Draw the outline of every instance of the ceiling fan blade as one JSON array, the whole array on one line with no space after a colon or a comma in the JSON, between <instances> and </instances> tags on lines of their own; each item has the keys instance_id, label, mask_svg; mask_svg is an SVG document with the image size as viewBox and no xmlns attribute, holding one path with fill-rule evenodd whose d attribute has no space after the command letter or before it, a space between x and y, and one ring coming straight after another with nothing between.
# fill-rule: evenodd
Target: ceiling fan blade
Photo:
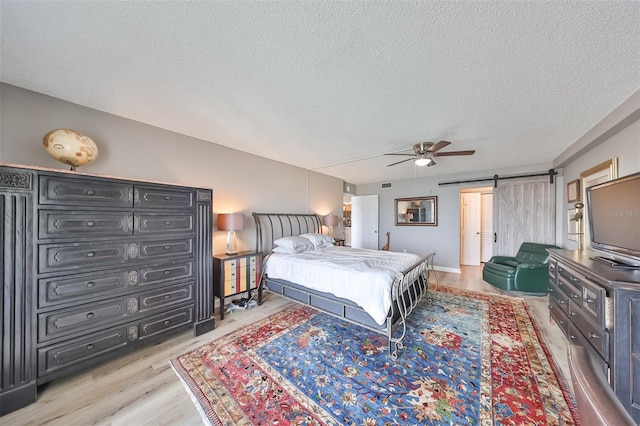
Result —
<instances>
[{"instance_id":1,"label":"ceiling fan blade","mask_svg":"<svg viewBox=\"0 0 640 426\"><path fill-rule=\"evenodd\" d=\"M431 167L437 164L436 163L432 158L432 160L428 165L427 163L427 167Z\"/></svg>"},{"instance_id":2,"label":"ceiling fan blade","mask_svg":"<svg viewBox=\"0 0 640 426\"><path fill-rule=\"evenodd\" d=\"M463 151L454 151L438 153L434 153L431 155L440 157L447 156L454 156L467 155L471 155L475 153L475 150L467 150Z\"/></svg>"},{"instance_id":3,"label":"ceiling fan blade","mask_svg":"<svg viewBox=\"0 0 640 426\"><path fill-rule=\"evenodd\" d=\"M412 158L408 158L410 159L406 159L395 163L389 164L388 163L387 167L396 165L402 163L409 161L415 160Z\"/></svg>"},{"instance_id":4,"label":"ceiling fan blade","mask_svg":"<svg viewBox=\"0 0 640 426\"><path fill-rule=\"evenodd\" d=\"M426 150L433 153L451 144L451 142L445 141L443 140L438 142L431 147Z\"/></svg>"},{"instance_id":5,"label":"ceiling fan blade","mask_svg":"<svg viewBox=\"0 0 640 426\"><path fill-rule=\"evenodd\" d=\"M382 155L388 155L405 156L409 156L414 157L415 155L416 154L411 154L395 153L386 153Z\"/></svg>"}]
</instances>

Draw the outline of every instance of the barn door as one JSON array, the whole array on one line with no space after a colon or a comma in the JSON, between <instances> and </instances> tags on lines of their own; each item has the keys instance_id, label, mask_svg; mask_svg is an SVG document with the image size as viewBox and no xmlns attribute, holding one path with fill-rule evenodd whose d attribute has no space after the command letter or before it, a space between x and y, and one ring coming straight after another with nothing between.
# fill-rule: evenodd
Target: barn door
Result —
<instances>
[{"instance_id":1,"label":"barn door","mask_svg":"<svg viewBox=\"0 0 640 426\"><path fill-rule=\"evenodd\" d=\"M494 230L494 236L493 255L501 255L514 256L518 250L522 242L531 242L549 244L555 244L555 184L549 184L549 177L534 177L512 180L498 180L498 186L493 190L494 216L493 226Z\"/></svg>"}]
</instances>

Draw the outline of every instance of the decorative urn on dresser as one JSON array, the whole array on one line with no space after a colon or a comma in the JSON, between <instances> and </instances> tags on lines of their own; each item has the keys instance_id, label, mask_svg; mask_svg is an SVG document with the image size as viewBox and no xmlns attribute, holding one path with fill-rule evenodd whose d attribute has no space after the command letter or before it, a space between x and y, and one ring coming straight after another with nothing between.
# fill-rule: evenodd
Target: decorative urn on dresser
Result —
<instances>
[{"instance_id":1,"label":"decorative urn on dresser","mask_svg":"<svg viewBox=\"0 0 640 426\"><path fill-rule=\"evenodd\" d=\"M68 129L56 129L47 133L43 138L43 145L48 154L58 161L70 165L72 170L76 170L77 167L91 163L98 157L98 148L94 141L90 138L76 131Z\"/></svg>"},{"instance_id":2,"label":"decorative urn on dresser","mask_svg":"<svg viewBox=\"0 0 640 426\"><path fill-rule=\"evenodd\" d=\"M37 386L115 357L149 343L163 339L168 334L191 326L197 336L214 328L211 249L212 193L209 189L0 164L0 206L4 219L0 226L0 237L4 253L0 258L3 270L1 339L0 414L7 414L36 400Z\"/></svg>"}]
</instances>

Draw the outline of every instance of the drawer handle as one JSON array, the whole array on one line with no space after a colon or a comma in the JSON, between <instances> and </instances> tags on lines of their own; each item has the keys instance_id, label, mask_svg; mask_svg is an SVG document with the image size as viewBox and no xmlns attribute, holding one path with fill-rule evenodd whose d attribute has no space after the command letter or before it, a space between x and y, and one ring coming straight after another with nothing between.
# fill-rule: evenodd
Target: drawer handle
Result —
<instances>
[{"instance_id":1,"label":"drawer handle","mask_svg":"<svg viewBox=\"0 0 640 426\"><path fill-rule=\"evenodd\" d=\"M165 225L168 225L166 226L171 225L171 222L169 221L165 221Z\"/></svg>"},{"instance_id":2,"label":"drawer handle","mask_svg":"<svg viewBox=\"0 0 640 426\"><path fill-rule=\"evenodd\" d=\"M87 226L92 227L96 224L95 223L94 221L88 221L87 224Z\"/></svg>"},{"instance_id":3,"label":"drawer handle","mask_svg":"<svg viewBox=\"0 0 640 426\"><path fill-rule=\"evenodd\" d=\"M573 299L577 299L581 297L575 294L571 294L571 296Z\"/></svg>"},{"instance_id":4,"label":"drawer handle","mask_svg":"<svg viewBox=\"0 0 640 426\"><path fill-rule=\"evenodd\" d=\"M169 196L165 196L164 199L167 200L171 200L171 197Z\"/></svg>"},{"instance_id":5,"label":"drawer handle","mask_svg":"<svg viewBox=\"0 0 640 426\"><path fill-rule=\"evenodd\" d=\"M166 320L164 323L164 325L170 325L171 323L171 321L170 320Z\"/></svg>"},{"instance_id":6,"label":"drawer handle","mask_svg":"<svg viewBox=\"0 0 640 426\"><path fill-rule=\"evenodd\" d=\"M566 304L568 302L564 301L559 301L558 303L562 305Z\"/></svg>"},{"instance_id":7,"label":"drawer handle","mask_svg":"<svg viewBox=\"0 0 640 426\"><path fill-rule=\"evenodd\" d=\"M165 295L164 298L166 300L168 300L172 297L169 295Z\"/></svg>"},{"instance_id":8,"label":"drawer handle","mask_svg":"<svg viewBox=\"0 0 640 426\"><path fill-rule=\"evenodd\" d=\"M165 269L164 274L167 275L171 274L171 271L170 270L166 270Z\"/></svg>"},{"instance_id":9,"label":"drawer handle","mask_svg":"<svg viewBox=\"0 0 640 426\"><path fill-rule=\"evenodd\" d=\"M593 333L589 332L588 335L589 338L594 339L600 339L601 337Z\"/></svg>"},{"instance_id":10,"label":"drawer handle","mask_svg":"<svg viewBox=\"0 0 640 426\"><path fill-rule=\"evenodd\" d=\"M596 301L595 299L591 299L587 298L586 301L586 303L595 303Z\"/></svg>"},{"instance_id":11,"label":"drawer handle","mask_svg":"<svg viewBox=\"0 0 640 426\"><path fill-rule=\"evenodd\" d=\"M548 307L550 310L555 308L554 307L553 305L552 305L548 305Z\"/></svg>"},{"instance_id":12,"label":"drawer handle","mask_svg":"<svg viewBox=\"0 0 640 426\"><path fill-rule=\"evenodd\" d=\"M576 338L576 336L571 335L568 337L572 340L575 340Z\"/></svg>"},{"instance_id":13,"label":"drawer handle","mask_svg":"<svg viewBox=\"0 0 640 426\"><path fill-rule=\"evenodd\" d=\"M87 257L91 258L95 256L95 252L88 252L87 255Z\"/></svg>"},{"instance_id":14,"label":"drawer handle","mask_svg":"<svg viewBox=\"0 0 640 426\"><path fill-rule=\"evenodd\" d=\"M87 351L91 351L96 347L92 344L90 344L86 346Z\"/></svg>"},{"instance_id":15,"label":"drawer handle","mask_svg":"<svg viewBox=\"0 0 640 426\"><path fill-rule=\"evenodd\" d=\"M575 312L570 312L570 315L572 316L576 316L579 315Z\"/></svg>"},{"instance_id":16,"label":"drawer handle","mask_svg":"<svg viewBox=\"0 0 640 426\"><path fill-rule=\"evenodd\" d=\"M164 250L170 250L171 248L171 246L169 245L165 245L164 248Z\"/></svg>"},{"instance_id":17,"label":"drawer handle","mask_svg":"<svg viewBox=\"0 0 640 426\"><path fill-rule=\"evenodd\" d=\"M93 288L95 286L95 282L87 282L87 288Z\"/></svg>"},{"instance_id":18,"label":"drawer handle","mask_svg":"<svg viewBox=\"0 0 640 426\"><path fill-rule=\"evenodd\" d=\"M93 190L89 190L85 193L90 196L91 196L95 195L95 191Z\"/></svg>"},{"instance_id":19,"label":"drawer handle","mask_svg":"<svg viewBox=\"0 0 640 426\"><path fill-rule=\"evenodd\" d=\"M86 319L91 319L95 317L95 314L93 313L88 313L86 317L88 318Z\"/></svg>"}]
</instances>

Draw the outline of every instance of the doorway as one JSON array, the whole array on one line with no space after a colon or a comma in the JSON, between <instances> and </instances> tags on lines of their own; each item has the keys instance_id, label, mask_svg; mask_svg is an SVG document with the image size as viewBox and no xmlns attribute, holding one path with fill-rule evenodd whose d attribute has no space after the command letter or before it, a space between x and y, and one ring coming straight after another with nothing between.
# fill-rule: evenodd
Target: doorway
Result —
<instances>
[{"instance_id":1,"label":"doorway","mask_svg":"<svg viewBox=\"0 0 640 426\"><path fill-rule=\"evenodd\" d=\"M351 229L351 246L355 248L365 248L377 250L379 245L378 232L378 222L379 202L378 195L355 196L351 196L351 214L352 218Z\"/></svg>"},{"instance_id":2,"label":"doorway","mask_svg":"<svg viewBox=\"0 0 640 426\"><path fill-rule=\"evenodd\" d=\"M344 243L345 246L350 247L351 245L351 194L346 194L346 192L343 196L343 217Z\"/></svg>"},{"instance_id":3,"label":"doorway","mask_svg":"<svg viewBox=\"0 0 640 426\"><path fill-rule=\"evenodd\" d=\"M487 261L491 258L493 250L493 190L490 186L480 188L464 188L460 190L460 265L479 266L483 262Z\"/></svg>"}]
</instances>

